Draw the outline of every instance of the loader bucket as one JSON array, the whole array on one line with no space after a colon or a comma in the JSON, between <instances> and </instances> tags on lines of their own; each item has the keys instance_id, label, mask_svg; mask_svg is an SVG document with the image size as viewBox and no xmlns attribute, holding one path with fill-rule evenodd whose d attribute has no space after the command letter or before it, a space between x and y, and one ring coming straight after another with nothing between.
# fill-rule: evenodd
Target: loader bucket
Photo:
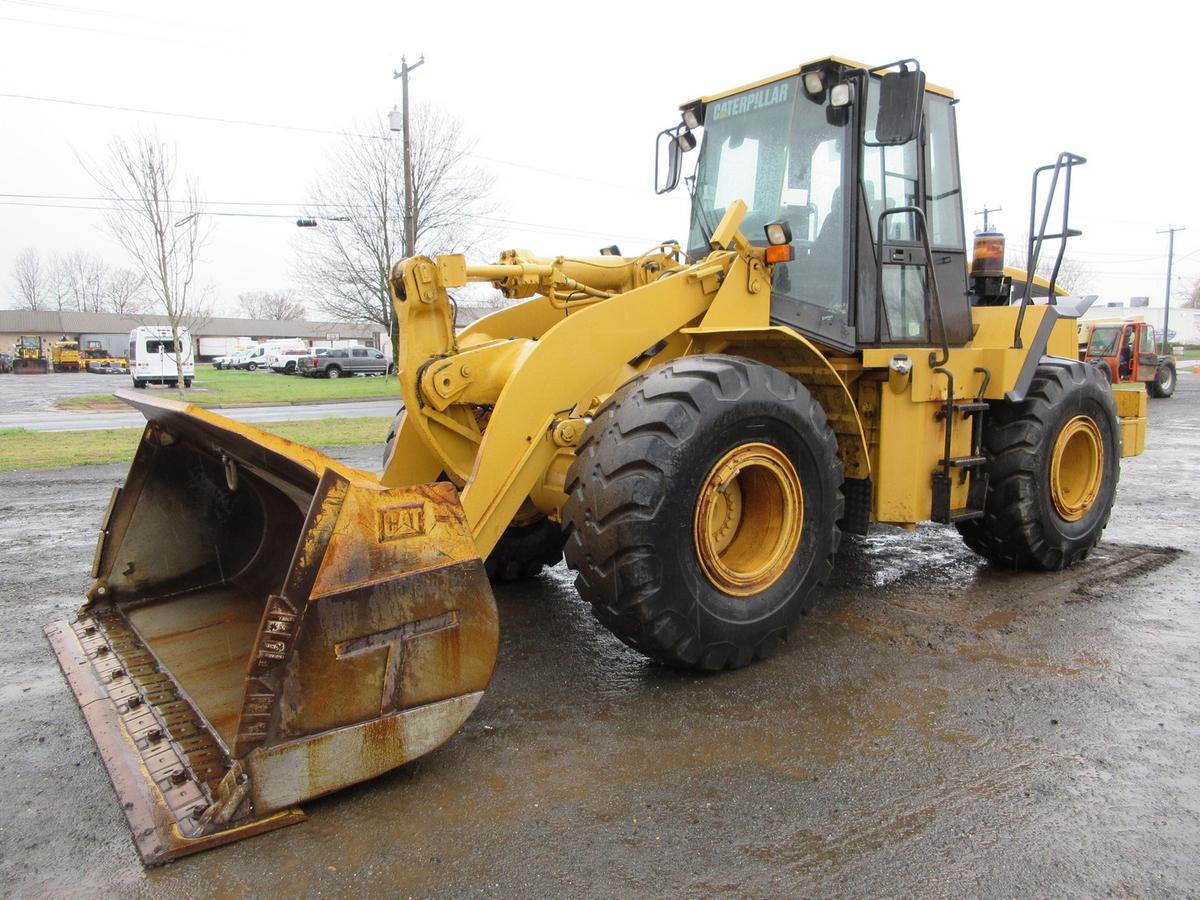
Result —
<instances>
[{"instance_id":1,"label":"loader bucket","mask_svg":"<svg viewBox=\"0 0 1200 900\"><path fill-rule=\"evenodd\" d=\"M148 423L124 486L115 491L103 522L87 601L73 620L50 624L45 630L101 753L145 864L154 864L302 820L296 804L386 772L439 746L459 728L477 704L492 675L497 649L497 616L491 592L453 485L440 483L385 489L373 477L312 450L188 404L118 392L147 416Z\"/></svg>"},{"instance_id":2,"label":"loader bucket","mask_svg":"<svg viewBox=\"0 0 1200 900\"><path fill-rule=\"evenodd\" d=\"M49 370L49 362L45 359L37 359L18 357L13 358L12 369L13 374L21 375L32 374L48 374Z\"/></svg>"}]
</instances>

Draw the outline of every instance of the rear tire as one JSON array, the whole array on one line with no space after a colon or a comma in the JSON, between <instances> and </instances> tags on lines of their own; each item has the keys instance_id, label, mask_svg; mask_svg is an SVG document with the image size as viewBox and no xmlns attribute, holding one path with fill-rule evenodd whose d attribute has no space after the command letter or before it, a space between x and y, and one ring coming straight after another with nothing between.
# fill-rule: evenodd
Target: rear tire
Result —
<instances>
[{"instance_id":1,"label":"rear tire","mask_svg":"<svg viewBox=\"0 0 1200 900\"><path fill-rule=\"evenodd\" d=\"M340 367L336 365L330 365L326 370L326 376L331 379L336 379L340 377L341 373Z\"/></svg>"},{"instance_id":2,"label":"rear tire","mask_svg":"<svg viewBox=\"0 0 1200 900\"><path fill-rule=\"evenodd\" d=\"M506 582L535 577L545 568L554 566L562 559L564 538L560 524L544 517L530 523L509 526L484 562L486 574L492 582ZM406 407L401 406L389 428L382 458L382 468L386 468ZM441 473L438 480L445 480L445 473Z\"/></svg>"},{"instance_id":3,"label":"rear tire","mask_svg":"<svg viewBox=\"0 0 1200 900\"><path fill-rule=\"evenodd\" d=\"M559 524L548 518L543 517L527 524L509 526L485 561L485 569L490 580L494 582L509 582L536 577L545 569L557 565L563 557L564 534Z\"/></svg>"},{"instance_id":4,"label":"rear tire","mask_svg":"<svg viewBox=\"0 0 1200 900\"><path fill-rule=\"evenodd\" d=\"M983 433L989 485L984 517L956 524L967 547L996 564L1017 569L1060 570L1084 559L1100 539L1109 518L1119 476L1120 432L1114 398L1102 372L1096 366L1054 366L1038 368L1024 402L993 404Z\"/></svg>"},{"instance_id":5,"label":"rear tire","mask_svg":"<svg viewBox=\"0 0 1200 900\"><path fill-rule=\"evenodd\" d=\"M669 665L710 670L741 667L777 649L800 614L808 611L829 574L840 538L842 465L824 412L802 384L776 369L751 360L719 356L697 356L674 360L624 385L601 408L580 443L566 483L569 498L563 509L567 563L577 572L576 587L601 622L626 644Z\"/></svg>"},{"instance_id":6,"label":"rear tire","mask_svg":"<svg viewBox=\"0 0 1200 900\"><path fill-rule=\"evenodd\" d=\"M1177 377L1175 367L1169 363L1164 363L1158 367L1155 377L1152 381L1147 383L1147 390L1151 397L1158 399L1170 398L1175 392Z\"/></svg>"},{"instance_id":7,"label":"rear tire","mask_svg":"<svg viewBox=\"0 0 1200 900\"><path fill-rule=\"evenodd\" d=\"M192 388L193 379L192 377L184 377L184 388Z\"/></svg>"},{"instance_id":8,"label":"rear tire","mask_svg":"<svg viewBox=\"0 0 1200 900\"><path fill-rule=\"evenodd\" d=\"M132 379L134 388L137 389L146 389L146 382L135 378Z\"/></svg>"}]
</instances>

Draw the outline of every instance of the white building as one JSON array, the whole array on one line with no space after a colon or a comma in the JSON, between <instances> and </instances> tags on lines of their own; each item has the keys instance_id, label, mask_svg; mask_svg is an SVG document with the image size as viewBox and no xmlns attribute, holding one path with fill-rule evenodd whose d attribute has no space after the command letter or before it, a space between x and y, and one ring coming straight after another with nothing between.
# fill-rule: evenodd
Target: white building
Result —
<instances>
[{"instance_id":1,"label":"white building","mask_svg":"<svg viewBox=\"0 0 1200 900\"><path fill-rule=\"evenodd\" d=\"M1162 333L1165 309L1161 306L1133 305L1144 298L1133 298L1125 301L1111 301L1097 300L1080 320L1084 322L1106 319L1140 318L1153 326L1157 334ZM1170 310L1167 339L1175 345L1184 346L1200 346L1200 310L1172 306Z\"/></svg>"}]
</instances>

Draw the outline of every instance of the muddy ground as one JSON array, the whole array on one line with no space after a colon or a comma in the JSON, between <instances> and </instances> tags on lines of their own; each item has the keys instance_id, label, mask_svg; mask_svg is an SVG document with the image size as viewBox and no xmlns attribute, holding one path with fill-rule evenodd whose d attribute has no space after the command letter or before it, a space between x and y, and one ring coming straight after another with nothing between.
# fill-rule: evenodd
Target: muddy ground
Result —
<instances>
[{"instance_id":1,"label":"muddy ground","mask_svg":"<svg viewBox=\"0 0 1200 900\"><path fill-rule=\"evenodd\" d=\"M665 670L626 648L595 623L561 567L532 583L498 590L503 635L496 680L467 726L441 750L374 781L307 805L308 822L150 871L143 870L88 732L41 633L42 624L73 611L86 584L98 519L123 466L0 474L0 594L7 640L0 661L0 893L7 895L412 895L627 896L782 895L1193 896L1200 882L1200 570L1196 534L1200 524L1200 377L1184 375L1174 400L1152 402L1148 453L1124 463L1120 495L1105 541L1087 562L1069 573L1037 576L996 570L968 554L953 531L930 526L911 534L887 528L845 543L826 603L774 658L739 672L707 677ZM343 454L351 463L373 465L375 449Z\"/></svg>"}]
</instances>

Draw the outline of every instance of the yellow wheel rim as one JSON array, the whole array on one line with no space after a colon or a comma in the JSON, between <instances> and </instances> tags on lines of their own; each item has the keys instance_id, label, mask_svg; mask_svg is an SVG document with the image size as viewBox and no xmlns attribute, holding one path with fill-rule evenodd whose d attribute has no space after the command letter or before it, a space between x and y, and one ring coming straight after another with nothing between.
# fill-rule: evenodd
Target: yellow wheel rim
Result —
<instances>
[{"instance_id":1,"label":"yellow wheel rim","mask_svg":"<svg viewBox=\"0 0 1200 900\"><path fill-rule=\"evenodd\" d=\"M694 514L694 536L697 555L703 572L713 585L725 593L736 596L748 596L761 592L780 578L795 555L803 526L804 510L803 490L794 466L782 451L766 443L748 443L730 451L709 472L700 489Z\"/></svg>"},{"instance_id":2,"label":"yellow wheel rim","mask_svg":"<svg viewBox=\"0 0 1200 900\"><path fill-rule=\"evenodd\" d=\"M1068 421L1058 435L1053 446L1050 465L1050 494L1058 515L1066 521L1077 521L1087 513L1100 493L1104 469L1104 448L1101 435L1094 419L1080 414Z\"/></svg>"}]
</instances>

